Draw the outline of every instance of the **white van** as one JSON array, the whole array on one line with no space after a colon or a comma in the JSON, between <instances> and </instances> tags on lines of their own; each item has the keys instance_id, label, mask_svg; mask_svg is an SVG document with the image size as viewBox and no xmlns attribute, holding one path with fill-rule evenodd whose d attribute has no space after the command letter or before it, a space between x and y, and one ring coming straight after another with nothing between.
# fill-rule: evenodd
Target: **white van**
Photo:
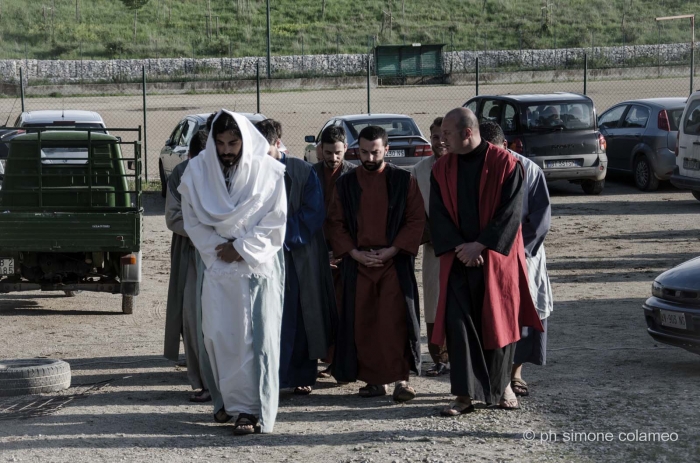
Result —
<instances>
[{"instance_id":1,"label":"white van","mask_svg":"<svg viewBox=\"0 0 700 463\"><path fill-rule=\"evenodd\" d=\"M691 191L694 197L700 201L700 91L692 94L688 100L679 125L678 136L678 141L676 151L676 166L670 180L672 184L678 188Z\"/></svg>"}]
</instances>

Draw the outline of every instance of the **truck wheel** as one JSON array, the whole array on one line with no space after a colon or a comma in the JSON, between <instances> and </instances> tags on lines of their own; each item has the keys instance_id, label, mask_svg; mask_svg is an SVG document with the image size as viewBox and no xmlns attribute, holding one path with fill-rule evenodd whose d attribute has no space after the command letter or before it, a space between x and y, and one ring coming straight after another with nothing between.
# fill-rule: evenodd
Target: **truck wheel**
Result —
<instances>
[{"instance_id":1,"label":"truck wheel","mask_svg":"<svg viewBox=\"0 0 700 463\"><path fill-rule=\"evenodd\" d=\"M45 393L60 391L70 387L71 381L70 365L62 360L50 359L18 359L16 360L0 360L0 396L12 396Z\"/></svg>"},{"instance_id":2,"label":"truck wheel","mask_svg":"<svg viewBox=\"0 0 700 463\"><path fill-rule=\"evenodd\" d=\"M700 201L700 191L693 190L692 193L696 200Z\"/></svg>"},{"instance_id":3,"label":"truck wheel","mask_svg":"<svg viewBox=\"0 0 700 463\"><path fill-rule=\"evenodd\" d=\"M163 166L161 161L159 161L159 172L161 187L161 195L164 199L165 198L167 193L167 181L165 177L164 170Z\"/></svg>"},{"instance_id":4,"label":"truck wheel","mask_svg":"<svg viewBox=\"0 0 700 463\"><path fill-rule=\"evenodd\" d=\"M125 314L133 314L134 302L134 296L132 295L128 295L124 294L126 295L122 295L122 312Z\"/></svg>"},{"instance_id":5,"label":"truck wheel","mask_svg":"<svg viewBox=\"0 0 700 463\"><path fill-rule=\"evenodd\" d=\"M604 190L605 180L598 181L590 180L584 180L581 184L583 190L585 194L590 195L599 195Z\"/></svg>"},{"instance_id":6,"label":"truck wheel","mask_svg":"<svg viewBox=\"0 0 700 463\"><path fill-rule=\"evenodd\" d=\"M642 154L637 157L634 164L634 177L637 188L642 191L656 191L659 186L659 180L655 175L651 164L645 155Z\"/></svg>"},{"instance_id":7,"label":"truck wheel","mask_svg":"<svg viewBox=\"0 0 700 463\"><path fill-rule=\"evenodd\" d=\"M79 294L83 292L78 290L77 291L73 290L74 291L64 291L66 297L75 297Z\"/></svg>"}]
</instances>

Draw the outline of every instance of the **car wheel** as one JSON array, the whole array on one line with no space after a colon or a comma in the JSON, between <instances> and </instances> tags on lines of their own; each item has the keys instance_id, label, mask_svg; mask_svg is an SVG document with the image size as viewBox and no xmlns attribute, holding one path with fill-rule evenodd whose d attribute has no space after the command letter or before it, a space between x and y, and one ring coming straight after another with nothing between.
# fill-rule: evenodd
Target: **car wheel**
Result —
<instances>
[{"instance_id":1,"label":"car wheel","mask_svg":"<svg viewBox=\"0 0 700 463\"><path fill-rule=\"evenodd\" d=\"M159 171L161 186L161 195L164 199L166 197L167 189L167 181L165 177L164 170L163 166L161 161L159 161Z\"/></svg>"},{"instance_id":2,"label":"car wheel","mask_svg":"<svg viewBox=\"0 0 700 463\"><path fill-rule=\"evenodd\" d=\"M68 291L64 291L64 293L66 296L67 297L76 297L77 295L82 293L82 291L80 290L66 290Z\"/></svg>"},{"instance_id":3,"label":"car wheel","mask_svg":"<svg viewBox=\"0 0 700 463\"><path fill-rule=\"evenodd\" d=\"M598 181L590 180L584 180L581 185L583 190L585 194L590 195L599 195L604 190L605 180Z\"/></svg>"},{"instance_id":4,"label":"car wheel","mask_svg":"<svg viewBox=\"0 0 700 463\"><path fill-rule=\"evenodd\" d=\"M659 185L659 180L655 175L651 164L645 155L639 155L635 161L634 166L634 178L637 188L642 191L654 191L658 189Z\"/></svg>"},{"instance_id":5,"label":"car wheel","mask_svg":"<svg viewBox=\"0 0 700 463\"><path fill-rule=\"evenodd\" d=\"M696 200L700 201L700 191L693 190L692 193Z\"/></svg>"}]
</instances>

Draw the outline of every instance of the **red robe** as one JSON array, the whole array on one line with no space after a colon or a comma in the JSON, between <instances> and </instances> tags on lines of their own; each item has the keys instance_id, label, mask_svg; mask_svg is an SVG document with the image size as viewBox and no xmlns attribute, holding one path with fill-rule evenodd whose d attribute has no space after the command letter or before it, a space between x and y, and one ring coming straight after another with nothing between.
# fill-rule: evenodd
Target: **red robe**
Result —
<instances>
[{"instance_id":1,"label":"red robe","mask_svg":"<svg viewBox=\"0 0 700 463\"><path fill-rule=\"evenodd\" d=\"M487 249L482 254L484 258L483 268L486 288L482 312L482 326L483 346L486 351L501 348L520 339L521 327L529 326L543 332L541 323L529 292L525 256L521 229L519 229L510 253L506 256ZM479 228L484 229L492 219L498 207L503 183L512 173L515 168L521 168L518 160L503 149L489 144L480 178L479 193ZM437 161L433 168L433 175L440 187L443 201L454 223L459 225L457 197L457 154L448 154ZM431 342L440 346L445 340L445 314L449 275L455 258L455 251L450 251L440 256L440 292L434 329Z\"/></svg>"}]
</instances>

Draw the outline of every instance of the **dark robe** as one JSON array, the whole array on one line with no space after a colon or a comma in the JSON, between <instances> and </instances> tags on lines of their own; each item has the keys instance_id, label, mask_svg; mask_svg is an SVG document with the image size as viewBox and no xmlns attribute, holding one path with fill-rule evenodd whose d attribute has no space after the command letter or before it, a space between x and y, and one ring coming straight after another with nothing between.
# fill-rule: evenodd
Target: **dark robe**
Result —
<instances>
[{"instance_id":1,"label":"dark robe","mask_svg":"<svg viewBox=\"0 0 700 463\"><path fill-rule=\"evenodd\" d=\"M488 403L496 403L501 399L509 381L516 339L501 345L496 345L502 338L496 333L484 332L485 326L489 329L509 333L510 326L504 327L484 323L487 288L486 273L492 270L489 266L501 264L492 253L509 256L511 252L524 254L521 235L521 214L523 195L523 171L518 162L513 160L506 165L489 165L491 179L483 179L487 150L492 157L491 164L511 154L494 151L495 147L483 142L473 152L453 158L451 167L456 169L456 197L457 221L448 208L440 182L434 170L431 180L430 221L434 249L438 257L452 252L459 244L477 242L485 246L485 267L467 267L457 259L453 259L446 275L441 267L441 279L447 277L443 321L451 367L450 376L452 394ZM499 198L486 198L482 196L484 180L499 184ZM502 289L508 292L516 292L517 304L519 308L521 288L516 285ZM512 268L516 284L522 272L526 284L524 269ZM494 318L497 323L513 323L509 320L503 322L500 311ZM520 265L520 255L513 255L514 260L507 265ZM487 208L494 211L486 221L482 219ZM501 284L509 283L505 281L492 282L489 291ZM530 295L525 285L525 294ZM492 295L490 300L499 300ZM534 306L530 305L534 316Z\"/></svg>"},{"instance_id":2,"label":"dark robe","mask_svg":"<svg viewBox=\"0 0 700 463\"><path fill-rule=\"evenodd\" d=\"M374 386L408 379L411 370L419 374L421 361L420 346L420 315L418 290L414 270L415 257L419 248L425 220L423 203L416 181L408 172L387 164L381 172L370 172L360 167L340 177L336 184L336 193L330 216L330 238L335 256L343 258L343 298L333 365L333 375L339 381L351 381L362 380ZM399 253L379 268L369 268L358 264L349 254L353 249L365 250L392 247L398 247Z\"/></svg>"},{"instance_id":3,"label":"dark robe","mask_svg":"<svg viewBox=\"0 0 700 463\"><path fill-rule=\"evenodd\" d=\"M322 186L326 215L326 219L323 226L323 231L326 238L329 252L332 248L329 241L329 222L330 208L335 194L336 182L339 177L356 168L354 164L346 161L342 161L341 165L334 171L326 167L325 162L318 162L313 166ZM342 263L339 263L335 268L331 269L333 280L336 304L338 311L342 306L342 280L341 271ZM332 345L324 361L331 364L334 354L333 345Z\"/></svg>"},{"instance_id":4,"label":"dark robe","mask_svg":"<svg viewBox=\"0 0 700 463\"><path fill-rule=\"evenodd\" d=\"M328 250L322 228L326 216L321 187L318 177L310 164L296 158L286 157L281 161L286 164L285 180L288 199L287 227L284 250L286 272L284 309L282 324L280 359L280 388L311 386L316 382L317 360L325 356L332 341L334 324L338 318L330 269L328 263Z\"/></svg>"}]
</instances>

